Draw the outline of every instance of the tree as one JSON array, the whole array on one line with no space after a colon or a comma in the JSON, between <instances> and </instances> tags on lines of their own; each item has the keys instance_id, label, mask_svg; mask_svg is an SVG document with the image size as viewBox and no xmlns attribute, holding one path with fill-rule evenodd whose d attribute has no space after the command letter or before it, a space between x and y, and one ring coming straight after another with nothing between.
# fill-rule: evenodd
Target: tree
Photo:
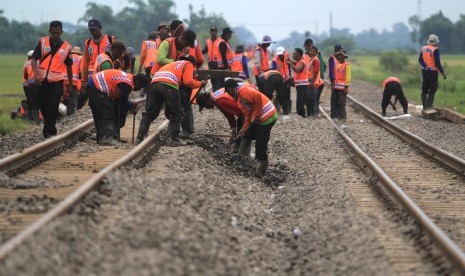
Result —
<instances>
[{"instance_id":1,"label":"tree","mask_svg":"<svg viewBox=\"0 0 465 276\"><path fill-rule=\"evenodd\" d=\"M419 33L420 35L421 22L420 18L416 15L415 16L411 16L408 20L409 26L412 28L411 37L412 42L416 44L418 43L422 44L420 42Z\"/></svg>"},{"instance_id":2,"label":"tree","mask_svg":"<svg viewBox=\"0 0 465 276\"><path fill-rule=\"evenodd\" d=\"M452 51L455 53L461 53L465 52L465 15L460 15L460 19L454 25L454 26L451 39Z\"/></svg>"},{"instance_id":3,"label":"tree","mask_svg":"<svg viewBox=\"0 0 465 276\"><path fill-rule=\"evenodd\" d=\"M434 34L438 35L441 43L441 52L449 53L452 52L452 46L451 41L452 33L454 29L454 26L450 19L449 19L443 15L442 11L440 11L436 14L434 14L429 18L421 22L420 37L420 43L424 44L430 34Z\"/></svg>"}]
</instances>

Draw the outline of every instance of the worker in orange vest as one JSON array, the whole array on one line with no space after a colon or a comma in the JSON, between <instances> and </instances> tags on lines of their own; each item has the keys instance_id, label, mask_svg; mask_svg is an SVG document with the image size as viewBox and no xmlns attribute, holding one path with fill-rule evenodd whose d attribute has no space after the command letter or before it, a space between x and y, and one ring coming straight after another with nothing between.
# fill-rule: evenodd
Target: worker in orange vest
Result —
<instances>
[{"instance_id":1,"label":"worker in orange vest","mask_svg":"<svg viewBox=\"0 0 465 276\"><path fill-rule=\"evenodd\" d=\"M303 50L299 48L295 48L293 54L293 59L287 60L287 63L295 73L294 76L294 83L297 91L296 100L296 106L297 114L303 117L309 116L311 109L309 102L308 68L307 64L303 61Z\"/></svg>"},{"instance_id":2,"label":"worker in orange vest","mask_svg":"<svg viewBox=\"0 0 465 276\"><path fill-rule=\"evenodd\" d=\"M134 114L138 107L127 99L131 91L139 90L148 85L150 80L145 74L141 74L133 75L117 69L109 69L94 74L88 81L89 104L91 108L97 135L97 142L101 145L118 145L118 141L114 139L115 128L120 128L120 125L117 123L118 119L115 115L115 101L125 102L128 110L131 110Z\"/></svg>"},{"instance_id":3,"label":"worker in orange vest","mask_svg":"<svg viewBox=\"0 0 465 276\"><path fill-rule=\"evenodd\" d=\"M287 100L285 88L284 79L280 72L276 70L268 70L259 77L264 85L264 89L263 94L267 96L271 100L273 100L274 92L275 90L277 94L277 101L282 107L282 111L284 116L289 114L288 108L289 104L288 105Z\"/></svg>"},{"instance_id":4,"label":"worker in orange vest","mask_svg":"<svg viewBox=\"0 0 465 276\"><path fill-rule=\"evenodd\" d=\"M230 142L234 142L233 152L237 154L240 144L240 139L235 139L238 133L242 127L244 119L242 112L236 101L230 94L226 93L225 89L224 87L212 93L199 93L196 98L196 101L200 108L199 111L201 112L204 108L211 109L215 106L221 111L228 121L231 131Z\"/></svg>"},{"instance_id":5,"label":"worker in orange vest","mask_svg":"<svg viewBox=\"0 0 465 276\"><path fill-rule=\"evenodd\" d=\"M23 90L26 97L27 107L28 107L26 111L26 117L30 120L34 120L34 118L32 114L32 110L31 110L33 98L36 102L37 100L37 88L34 84L34 77L31 63L32 55L34 51L32 50L27 53L27 59L23 67L22 81L23 85ZM37 113L39 108L37 104L36 103L37 109L36 107ZM36 95L31 95L34 94Z\"/></svg>"},{"instance_id":6,"label":"worker in orange vest","mask_svg":"<svg viewBox=\"0 0 465 276\"><path fill-rule=\"evenodd\" d=\"M67 109L66 115L73 115L77 108L78 98L79 91L81 90L81 69L82 53L80 47L76 46L71 49L71 56L73 60L72 72L73 74L73 80L71 89L69 89L69 83L67 79L64 80L64 88L63 103L66 105ZM69 95L67 92L68 90L71 91Z\"/></svg>"},{"instance_id":7,"label":"worker in orange vest","mask_svg":"<svg viewBox=\"0 0 465 276\"><path fill-rule=\"evenodd\" d=\"M233 57L231 64L231 71L235 72L239 72L239 78L241 78L245 80L249 79L248 64L248 59L244 54L244 46L242 45L237 45Z\"/></svg>"},{"instance_id":8,"label":"worker in orange vest","mask_svg":"<svg viewBox=\"0 0 465 276\"><path fill-rule=\"evenodd\" d=\"M262 93L250 85L240 85L233 79L228 79L225 83L225 89L232 97L237 99L238 104L244 116L244 123L241 129L237 135L237 138L241 138L241 142L238 153L240 157L246 157L250 149L251 141L256 139L255 148L255 158L259 161L255 171L255 176L262 178L265 174L269 163L268 158L267 150L272 128L277 120L278 117L276 109L272 102Z\"/></svg>"},{"instance_id":9,"label":"worker in orange vest","mask_svg":"<svg viewBox=\"0 0 465 276\"><path fill-rule=\"evenodd\" d=\"M216 70L230 70L233 59L234 54L230 48L229 41L232 37L233 31L229 27L223 28L222 34L220 38L215 40L215 43L213 44L212 61L210 68ZM224 78L220 77L216 77L211 79L212 87L213 91L217 90L224 86Z\"/></svg>"},{"instance_id":10,"label":"worker in orange vest","mask_svg":"<svg viewBox=\"0 0 465 276\"><path fill-rule=\"evenodd\" d=\"M335 45L334 48L334 54L329 57L328 62L328 75L330 80L331 88L332 89L331 94L335 93L334 92L334 88L333 90L335 79L335 69L337 65L338 62L336 56L335 58L335 54L344 49L343 45ZM330 102L330 109L332 110L336 110L336 106L333 106L333 102L331 100ZM330 117L333 119L336 117Z\"/></svg>"},{"instance_id":11,"label":"worker in orange vest","mask_svg":"<svg viewBox=\"0 0 465 276\"><path fill-rule=\"evenodd\" d=\"M423 46L420 53L418 60L421 66L422 70L422 92L421 96L422 100L423 108L424 109L432 108L434 100L435 94L438 88L438 70L445 80L447 77L441 64L439 46L438 48L439 41L438 36L434 34L430 34L427 41L427 45Z\"/></svg>"},{"instance_id":12,"label":"worker in orange vest","mask_svg":"<svg viewBox=\"0 0 465 276\"><path fill-rule=\"evenodd\" d=\"M289 54L284 47L278 47L276 50L276 54L272 61L271 69L279 71L282 76L284 81L285 95L284 102L287 102L288 105L286 109L288 113L291 113L292 107L292 103L290 95L291 95L291 69L287 62L290 58ZM283 117L286 118L288 117Z\"/></svg>"},{"instance_id":13,"label":"worker in orange vest","mask_svg":"<svg viewBox=\"0 0 465 276\"><path fill-rule=\"evenodd\" d=\"M105 52L98 55L95 61L95 66L93 70L95 73L110 69L120 69L121 71L120 65L121 67L120 61L122 57L123 53L125 53L127 49L125 43L119 40L115 40L112 44L110 50Z\"/></svg>"},{"instance_id":14,"label":"worker in orange vest","mask_svg":"<svg viewBox=\"0 0 465 276\"><path fill-rule=\"evenodd\" d=\"M78 102L78 109L81 109L85 104L88 98L85 92L86 87L88 79L92 76L94 69L95 65L95 61L98 55L105 52L110 50L112 44L115 39L114 35L102 34L102 25L99 20L94 18L88 21L88 29L92 37L84 41L84 49L82 62L83 66L81 80L83 93L81 93Z\"/></svg>"},{"instance_id":15,"label":"worker in orange vest","mask_svg":"<svg viewBox=\"0 0 465 276\"><path fill-rule=\"evenodd\" d=\"M264 90L264 86L260 79L260 75L268 70L269 70L269 60L268 56L269 56L268 48L271 44L272 43L277 43L272 40L270 36L266 35L265 35L262 40L262 41L258 43L257 47L255 49L255 55L254 53L255 60L253 69L256 81L259 91L263 92Z\"/></svg>"},{"instance_id":16,"label":"worker in orange vest","mask_svg":"<svg viewBox=\"0 0 465 276\"><path fill-rule=\"evenodd\" d=\"M180 85L185 85L192 89L197 88L202 88L207 84L207 80L198 81L193 78L194 70L196 62L195 58L191 56L183 56L177 61L168 64L162 67L155 73L153 77L145 112L143 112L137 136L138 145L146 136L149 130L150 124L158 117L164 103L166 113L169 120L169 131L170 139L167 144L170 146L183 146L187 143L179 138L180 127L183 114L179 89Z\"/></svg>"},{"instance_id":17,"label":"worker in orange vest","mask_svg":"<svg viewBox=\"0 0 465 276\"><path fill-rule=\"evenodd\" d=\"M217 34L218 31L216 26L212 26L210 29L210 37L206 39L206 44L203 50L202 49L202 54L207 54L208 68L209 69L215 69L217 63L213 61L213 57L214 45L217 39L218 39Z\"/></svg>"},{"instance_id":18,"label":"worker in orange vest","mask_svg":"<svg viewBox=\"0 0 465 276\"><path fill-rule=\"evenodd\" d=\"M134 74L135 68L136 59L135 55L135 51L133 47L127 47L126 51L124 51L120 59L121 63L121 70Z\"/></svg>"},{"instance_id":19,"label":"worker in orange vest","mask_svg":"<svg viewBox=\"0 0 465 276\"><path fill-rule=\"evenodd\" d=\"M382 111L382 115L386 117L386 109L389 104L391 104L395 110L395 103L394 105L391 101L392 96L396 97L402 105L404 114L408 114L408 102L404 95L400 80L398 78L394 77L390 77L383 81L383 88L384 88L382 101L381 103Z\"/></svg>"},{"instance_id":20,"label":"worker in orange vest","mask_svg":"<svg viewBox=\"0 0 465 276\"><path fill-rule=\"evenodd\" d=\"M335 68L335 78L334 83L332 86L331 103L331 108L335 107L335 110L331 109L331 118L335 118L337 119L344 120L347 118L346 109L346 101L350 86L351 82L351 69L350 65L346 60L348 56L346 50L342 49L335 54L337 61Z\"/></svg>"},{"instance_id":21,"label":"worker in orange vest","mask_svg":"<svg viewBox=\"0 0 465 276\"><path fill-rule=\"evenodd\" d=\"M58 109L63 92L63 81L66 75L70 84L73 80L72 71L72 67L73 61L70 53L72 48L69 43L61 39L62 32L62 21L55 21L50 22L49 37L42 37L36 47L32 56L31 63L34 74L35 84L39 86L38 93L38 97L40 105L40 110L44 117L44 125L43 132L44 138L48 138L57 134L56 123L58 116Z\"/></svg>"},{"instance_id":22,"label":"worker in orange vest","mask_svg":"<svg viewBox=\"0 0 465 276\"><path fill-rule=\"evenodd\" d=\"M320 61L318 58L318 49L316 46L312 46L308 51L308 53L304 55L304 61L307 65L308 69L309 93L308 92L309 98L308 98L310 110L308 116L316 116L319 112L318 91L320 86L325 85L320 75Z\"/></svg>"},{"instance_id":23,"label":"worker in orange vest","mask_svg":"<svg viewBox=\"0 0 465 276\"><path fill-rule=\"evenodd\" d=\"M149 75L152 67L155 64L158 51L157 39L158 37L156 33L152 32L148 34L148 39L142 42L142 44L140 56L140 63L138 72L140 73L143 69L146 74Z\"/></svg>"},{"instance_id":24,"label":"worker in orange vest","mask_svg":"<svg viewBox=\"0 0 465 276\"><path fill-rule=\"evenodd\" d=\"M323 57L320 51L318 51L317 56L318 59L320 63L320 70L319 70L321 78L323 79L324 78L324 74L326 69L326 65L323 59ZM317 47L314 44L312 39L309 38L305 40L304 45L305 52L308 54L306 55L310 55L310 51L313 47ZM324 85L322 85L318 87L317 98L318 104L320 101L320 99L322 91L323 91Z\"/></svg>"},{"instance_id":25,"label":"worker in orange vest","mask_svg":"<svg viewBox=\"0 0 465 276\"><path fill-rule=\"evenodd\" d=\"M170 37L171 37L170 30L170 24L169 24L166 22L160 22L157 28L158 36L156 40L158 48L160 46L161 42L165 40Z\"/></svg>"}]
</instances>

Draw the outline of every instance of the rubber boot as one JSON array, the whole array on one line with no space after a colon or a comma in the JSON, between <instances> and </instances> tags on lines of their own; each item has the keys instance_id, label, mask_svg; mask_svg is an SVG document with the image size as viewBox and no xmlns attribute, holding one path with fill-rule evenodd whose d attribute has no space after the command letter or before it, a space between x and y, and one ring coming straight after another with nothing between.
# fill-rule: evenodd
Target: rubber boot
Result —
<instances>
[{"instance_id":1,"label":"rubber boot","mask_svg":"<svg viewBox=\"0 0 465 276\"><path fill-rule=\"evenodd\" d=\"M427 98L427 94L423 94L422 92L421 97L423 107L423 111L424 110L428 109Z\"/></svg>"},{"instance_id":2,"label":"rubber boot","mask_svg":"<svg viewBox=\"0 0 465 276\"><path fill-rule=\"evenodd\" d=\"M39 111L38 109L33 109L30 111L34 122L38 125L40 124L40 120Z\"/></svg>"},{"instance_id":3,"label":"rubber boot","mask_svg":"<svg viewBox=\"0 0 465 276\"><path fill-rule=\"evenodd\" d=\"M435 96L435 93L429 93L428 96L427 100L427 104L428 108L433 108L433 104Z\"/></svg>"},{"instance_id":4,"label":"rubber boot","mask_svg":"<svg viewBox=\"0 0 465 276\"><path fill-rule=\"evenodd\" d=\"M101 134L101 139L99 140L99 144L102 145L113 145L117 144L115 140L113 139L114 127L114 121L112 120L101 120L101 131L100 136Z\"/></svg>"},{"instance_id":5,"label":"rubber boot","mask_svg":"<svg viewBox=\"0 0 465 276\"><path fill-rule=\"evenodd\" d=\"M146 117L142 117L139 127L137 137L137 144L141 144L139 143L142 142L147 135L149 130L150 123L151 123Z\"/></svg>"},{"instance_id":6,"label":"rubber boot","mask_svg":"<svg viewBox=\"0 0 465 276\"><path fill-rule=\"evenodd\" d=\"M251 146L252 140L247 139L243 138L242 137L241 142L238 151L238 155L242 158L248 158L250 155Z\"/></svg>"},{"instance_id":7,"label":"rubber boot","mask_svg":"<svg viewBox=\"0 0 465 276\"><path fill-rule=\"evenodd\" d=\"M263 178L266 172L268 165L268 160L259 160L256 168L255 175L255 176L259 178Z\"/></svg>"}]
</instances>

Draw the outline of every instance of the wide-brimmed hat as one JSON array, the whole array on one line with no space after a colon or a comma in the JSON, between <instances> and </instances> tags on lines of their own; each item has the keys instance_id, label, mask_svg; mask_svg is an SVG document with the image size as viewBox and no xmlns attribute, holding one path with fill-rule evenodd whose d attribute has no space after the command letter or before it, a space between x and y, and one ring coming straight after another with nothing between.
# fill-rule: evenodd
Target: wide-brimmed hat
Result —
<instances>
[{"instance_id":1,"label":"wide-brimmed hat","mask_svg":"<svg viewBox=\"0 0 465 276\"><path fill-rule=\"evenodd\" d=\"M168 22L160 22L157 28L157 31L160 31L160 29L165 28L169 29L170 26Z\"/></svg>"},{"instance_id":2,"label":"wide-brimmed hat","mask_svg":"<svg viewBox=\"0 0 465 276\"><path fill-rule=\"evenodd\" d=\"M439 39L437 35L433 34L430 34L427 41L427 44L432 45L437 45L439 43Z\"/></svg>"},{"instance_id":3,"label":"wide-brimmed hat","mask_svg":"<svg viewBox=\"0 0 465 276\"><path fill-rule=\"evenodd\" d=\"M71 51L71 53L75 53L81 55L82 55L82 52L79 46L74 46Z\"/></svg>"},{"instance_id":4,"label":"wide-brimmed hat","mask_svg":"<svg viewBox=\"0 0 465 276\"><path fill-rule=\"evenodd\" d=\"M264 44L276 43L276 42L272 40L272 39L269 35L265 35L262 40L262 41L258 43L259 45Z\"/></svg>"},{"instance_id":5,"label":"wide-brimmed hat","mask_svg":"<svg viewBox=\"0 0 465 276\"><path fill-rule=\"evenodd\" d=\"M336 55L341 54L346 57L348 57L348 55L345 49L341 49L336 53L334 54Z\"/></svg>"},{"instance_id":6,"label":"wide-brimmed hat","mask_svg":"<svg viewBox=\"0 0 465 276\"><path fill-rule=\"evenodd\" d=\"M283 55L285 51L284 47L278 47L276 50L276 55Z\"/></svg>"}]
</instances>

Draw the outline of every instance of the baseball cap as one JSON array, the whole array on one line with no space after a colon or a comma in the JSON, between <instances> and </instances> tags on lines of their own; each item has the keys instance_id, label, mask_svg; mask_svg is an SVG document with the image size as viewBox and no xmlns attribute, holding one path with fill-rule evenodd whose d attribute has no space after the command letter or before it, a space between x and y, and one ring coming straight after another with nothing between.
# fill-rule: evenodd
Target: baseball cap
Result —
<instances>
[{"instance_id":1,"label":"baseball cap","mask_svg":"<svg viewBox=\"0 0 465 276\"><path fill-rule=\"evenodd\" d=\"M224 34L230 34L235 33L228 27L227 27L223 29L222 32Z\"/></svg>"},{"instance_id":2,"label":"baseball cap","mask_svg":"<svg viewBox=\"0 0 465 276\"><path fill-rule=\"evenodd\" d=\"M101 22L97 19L90 19L88 23L88 28L91 29L98 29L102 28Z\"/></svg>"}]
</instances>

